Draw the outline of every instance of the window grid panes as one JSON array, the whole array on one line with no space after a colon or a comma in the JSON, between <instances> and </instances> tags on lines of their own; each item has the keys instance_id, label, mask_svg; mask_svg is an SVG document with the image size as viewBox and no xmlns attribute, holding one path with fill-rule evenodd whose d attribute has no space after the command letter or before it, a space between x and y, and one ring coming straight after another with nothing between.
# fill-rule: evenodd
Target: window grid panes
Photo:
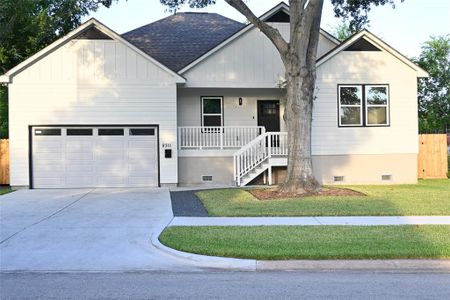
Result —
<instances>
[{"instance_id":1,"label":"window grid panes","mask_svg":"<svg viewBox=\"0 0 450 300\"><path fill-rule=\"evenodd\" d=\"M389 89L388 85L373 84L361 85L338 85L338 123L340 127L371 126L389 126Z\"/></svg>"},{"instance_id":2,"label":"window grid panes","mask_svg":"<svg viewBox=\"0 0 450 300\"><path fill-rule=\"evenodd\" d=\"M366 117L366 125L371 126L388 125L388 87L385 85L365 85Z\"/></svg>"},{"instance_id":3,"label":"window grid panes","mask_svg":"<svg viewBox=\"0 0 450 300\"><path fill-rule=\"evenodd\" d=\"M340 126L362 126L362 87L357 85L344 85L339 87L339 122Z\"/></svg>"},{"instance_id":4,"label":"window grid panes","mask_svg":"<svg viewBox=\"0 0 450 300\"><path fill-rule=\"evenodd\" d=\"M222 106L223 97L202 97L202 126L222 126L223 122L223 114L222 110L223 104Z\"/></svg>"}]
</instances>

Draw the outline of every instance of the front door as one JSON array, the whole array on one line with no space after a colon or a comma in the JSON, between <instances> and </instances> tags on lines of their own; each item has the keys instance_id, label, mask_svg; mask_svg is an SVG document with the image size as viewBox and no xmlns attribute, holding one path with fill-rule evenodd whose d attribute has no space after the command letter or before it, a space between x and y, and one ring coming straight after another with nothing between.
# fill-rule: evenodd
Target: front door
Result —
<instances>
[{"instance_id":1,"label":"front door","mask_svg":"<svg viewBox=\"0 0 450 300\"><path fill-rule=\"evenodd\" d=\"M267 132L280 132L280 105L279 100L258 100L257 104L258 106L258 126L264 126Z\"/></svg>"}]
</instances>

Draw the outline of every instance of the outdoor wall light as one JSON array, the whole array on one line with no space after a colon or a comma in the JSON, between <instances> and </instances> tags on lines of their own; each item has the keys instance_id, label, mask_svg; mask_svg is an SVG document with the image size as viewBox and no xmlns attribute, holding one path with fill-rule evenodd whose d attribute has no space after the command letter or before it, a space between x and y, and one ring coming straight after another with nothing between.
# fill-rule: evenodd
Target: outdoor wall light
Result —
<instances>
[{"instance_id":1,"label":"outdoor wall light","mask_svg":"<svg viewBox=\"0 0 450 300\"><path fill-rule=\"evenodd\" d=\"M240 96L238 100L239 106L242 106L243 102L242 96L241 98Z\"/></svg>"}]
</instances>

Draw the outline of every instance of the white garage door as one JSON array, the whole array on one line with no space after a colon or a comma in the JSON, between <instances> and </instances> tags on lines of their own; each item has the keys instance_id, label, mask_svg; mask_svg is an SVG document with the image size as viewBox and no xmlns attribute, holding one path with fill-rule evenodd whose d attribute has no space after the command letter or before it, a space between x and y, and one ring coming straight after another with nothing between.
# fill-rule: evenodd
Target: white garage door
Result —
<instances>
[{"instance_id":1,"label":"white garage door","mask_svg":"<svg viewBox=\"0 0 450 300\"><path fill-rule=\"evenodd\" d=\"M33 187L38 188L110 187L145 187L158 185L158 161L157 146L158 132L156 127L32 127L32 173Z\"/></svg>"}]
</instances>

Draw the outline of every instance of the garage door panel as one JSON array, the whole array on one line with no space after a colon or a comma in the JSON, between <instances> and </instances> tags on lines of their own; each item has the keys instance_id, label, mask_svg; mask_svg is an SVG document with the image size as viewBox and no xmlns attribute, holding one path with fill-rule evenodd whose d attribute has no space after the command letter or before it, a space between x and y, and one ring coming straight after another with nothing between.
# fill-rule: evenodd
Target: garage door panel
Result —
<instances>
[{"instance_id":1,"label":"garage door panel","mask_svg":"<svg viewBox=\"0 0 450 300\"><path fill-rule=\"evenodd\" d=\"M60 163L52 163L54 164L48 163L43 163L41 164L36 164L34 165L33 170L34 172L39 174L42 173L52 172L57 173L63 173L65 169L64 165L63 165Z\"/></svg>"},{"instance_id":2,"label":"garage door panel","mask_svg":"<svg viewBox=\"0 0 450 300\"><path fill-rule=\"evenodd\" d=\"M51 178L34 178L34 184L39 187L46 188L57 188L63 186L64 184L61 177L55 178L57 177L53 177Z\"/></svg>"},{"instance_id":3,"label":"garage door panel","mask_svg":"<svg viewBox=\"0 0 450 300\"><path fill-rule=\"evenodd\" d=\"M66 165L67 173L76 172L79 174L80 173L87 173L94 172L94 165L89 161L80 161L76 162L70 162L66 163Z\"/></svg>"},{"instance_id":4,"label":"garage door panel","mask_svg":"<svg viewBox=\"0 0 450 300\"><path fill-rule=\"evenodd\" d=\"M68 187L94 187L95 185L95 177L93 176L85 176L87 175L81 176L72 176L70 175L66 177L65 185Z\"/></svg>"},{"instance_id":5,"label":"garage door panel","mask_svg":"<svg viewBox=\"0 0 450 300\"><path fill-rule=\"evenodd\" d=\"M66 141L66 152L70 153L87 152L92 152L94 147L93 141L76 140Z\"/></svg>"},{"instance_id":6,"label":"garage door panel","mask_svg":"<svg viewBox=\"0 0 450 300\"><path fill-rule=\"evenodd\" d=\"M132 186L143 186L156 185L157 183L157 178L155 177L130 177L129 180L129 185Z\"/></svg>"},{"instance_id":7,"label":"garage door panel","mask_svg":"<svg viewBox=\"0 0 450 300\"><path fill-rule=\"evenodd\" d=\"M156 140L154 139L150 140L130 140L128 143L129 148L138 149L156 149Z\"/></svg>"},{"instance_id":8,"label":"garage door panel","mask_svg":"<svg viewBox=\"0 0 450 300\"><path fill-rule=\"evenodd\" d=\"M101 177L103 176L97 177L96 176L97 181L97 185L102 187L105 186L126 186L126 178L124 177L116 177L108 175L108 176Z\"/></svg>"},{"instance_id":9,"label":"garage door panel","mask_svg":"<svg viewBox=\"0 0 450 300\"><path fill-rule=\"evenodd\" d=\"M33 135L33 181L35 187L49 188L74 187L116 187L139 186L157 186L158 182L157 139L157 130L153 127L147 127L153 129L139 132L143 135L128 135L130 128L117 126L118 132L123 132L125 135L110 135L98 136L101 127L85 127L89 130L78 130L78 135L66 135L67 129L63 125L60 129L62 135L52 136L41 135L37 136ZM105 130L101 132L105 134L116 134L117 131ZM80 135L89 131L89 135ZM154 135L144 135L150 132Z\"/></svg>"}]
</instances>

